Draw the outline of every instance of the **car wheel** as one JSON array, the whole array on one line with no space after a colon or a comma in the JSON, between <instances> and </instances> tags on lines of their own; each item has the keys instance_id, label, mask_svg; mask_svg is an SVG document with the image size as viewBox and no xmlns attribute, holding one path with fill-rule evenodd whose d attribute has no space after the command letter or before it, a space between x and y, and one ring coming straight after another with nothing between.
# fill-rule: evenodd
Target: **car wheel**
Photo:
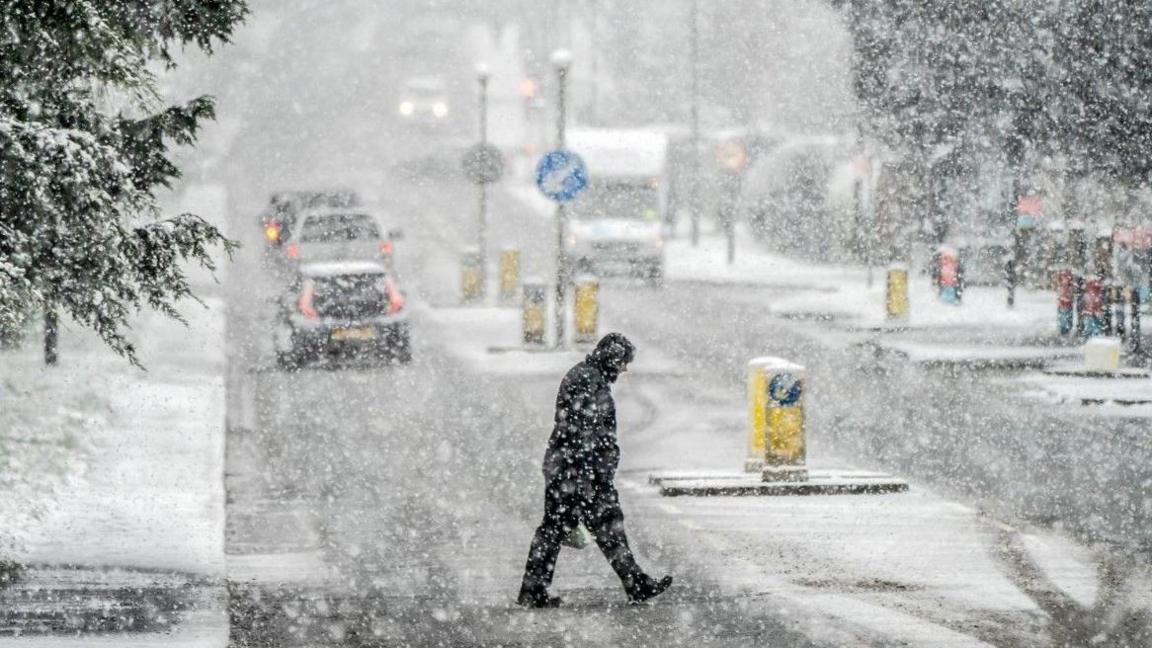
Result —
<instances>
[{"instance_id":1,"label":"car wheel","mask_svg":"<svg viewBox=\"0 0 1152 648\"><path fill-rule=\"evenodd\" d=\"M663 264L657 263L649 266L645 277L648 284L652 286L659 287L664 285L664 271Z\"/></svg>"},{"instance_id":2,"label":"car wheel","mask_svg":"<svg viewBox=\"0 0 1152 648\"><path fill-rule=\"evenodd\" d=\"M392 356L395 361L400 364L409 364L412 360L412 352L410 342L410 338L408 333L404 333L397 336L395 344L392 349Z\"/></svg>"},{"instance_id":3,"label":"car wheel","mask_svg":"<svg viewBox=\"0 0 1152 648\"><path fill-rule=\"evenodd\" d=\"M389 331L385 339L385 345L379 351L379 358L395 363L402 364L411 363L412 355L410 340L410 334L407 328L397 328Z\"/></svg>"},{"instance_id":4,"label":"car wheel","mask_svg":"<svg viewBox=\"0 0 1152 648\"><path fill-rule=\"evenodd\" d=\"M299 355L293 350L291 351L278 351L276 354L277 366L283 370L290 371L299 369L301 364Z\"/></svg>"}]
</instances>

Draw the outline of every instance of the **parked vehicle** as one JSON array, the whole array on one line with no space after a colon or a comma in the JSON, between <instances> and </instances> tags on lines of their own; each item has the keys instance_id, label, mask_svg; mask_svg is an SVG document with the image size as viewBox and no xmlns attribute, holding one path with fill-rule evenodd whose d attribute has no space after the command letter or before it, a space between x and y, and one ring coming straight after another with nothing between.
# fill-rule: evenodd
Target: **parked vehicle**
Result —
<instances>
[{"instance_id":1,"label":"parked vehicle","mask_svg":"<svg viewBox=\"0 0 1152 648\"><path fill-rule=\"evenodd\" d=\"M280 300L280 320L274 337L278 364L284 368L294 368L313 361L330 358L366 357L408 363L412 359L407 301L394 273L379 262L365 261L310 262L299 267L295 279Z\"/></svg>"},{"instance_id":2,"label":"parked vehicle","mask_svg":"<svg viewBox=\"0 0 1152 648\"><path fill-rule=\"evenodd\" d=\"M568 147L583 158L588 169L589 185L570 205L566 250L573 272L618 273L642 276L656 282L662 281L664 272L664 214L667 204L667 180L666 175L667 137L659 132L635 130L576 130L568 138Z\"/></svg>"}]
</instances>

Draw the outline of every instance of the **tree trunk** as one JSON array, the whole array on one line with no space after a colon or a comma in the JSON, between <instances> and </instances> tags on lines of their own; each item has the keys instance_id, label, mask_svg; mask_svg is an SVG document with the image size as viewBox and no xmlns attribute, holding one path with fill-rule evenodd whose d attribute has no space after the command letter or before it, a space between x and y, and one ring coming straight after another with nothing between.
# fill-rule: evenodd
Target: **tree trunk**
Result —
<instances>
[{"instance_id":1,"label":"tree trunk","mask_svg":"<svg viewBox=\"0 0 1152 648\"><path fill-rule=\"evenodd\" d=\"M55 366L58 361L58 314L53 310L46 310L44 317L44 358L46 366Z\"/></svg>"}]
</instances>

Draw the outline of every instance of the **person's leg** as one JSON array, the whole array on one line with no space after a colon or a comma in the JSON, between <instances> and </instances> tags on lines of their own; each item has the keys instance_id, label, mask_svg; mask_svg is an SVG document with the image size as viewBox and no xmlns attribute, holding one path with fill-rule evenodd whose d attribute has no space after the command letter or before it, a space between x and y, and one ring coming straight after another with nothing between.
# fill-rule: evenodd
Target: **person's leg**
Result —
<instances>
[{"instance_id":1,"label":"person's leg","mask_svg":"<svg viewBox=\"0 0 1152 648\"><path fill-rule=\"evenodd\" d=\"M578 511L574 497L565 495L561 483L551 483L546 486L545 497L545 510L543 518L535 533L526 563L522 591L529 590L535 592L546 590L551 584L563 537L572 531L579 522Z\"/></svg>"},{"instance_id":2,"label":"person's leg","mask_svg":"<svg viewBox=\"0 0 1152 648\"><path fill-rule=\"evenodd\" d=\"M643 571L639 567L629 546L624 526L624 517L614 484L598 484L591 496L582 502L582 516L585 524L594 536L597 544L626 589L630 589L643 575Z\"/></svg>"},{"instance_id":3,"label":"person's leg","mask_svg":"<svg viewBox=\"0 0 1152 648\"><path fill-rule=\"evenodd\" d=\"M656 596L668 589L672 583L672 576L665 576L658 580L651 578L639 567L629 546L624 528L624 519L617 492L613 484L600 484L594 492L594 497L582 503L582 517L596 538L597 543L619 578L629 600L634 603L640 603Z\"/></svg>"}]
</instances>

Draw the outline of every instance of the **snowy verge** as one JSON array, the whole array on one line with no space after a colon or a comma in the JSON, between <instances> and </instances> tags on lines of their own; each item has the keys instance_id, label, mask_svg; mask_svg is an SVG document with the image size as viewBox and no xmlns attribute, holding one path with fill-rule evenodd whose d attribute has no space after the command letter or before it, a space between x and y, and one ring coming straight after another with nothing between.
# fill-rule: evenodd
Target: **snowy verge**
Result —
<instances>
[{"instance_id":1,"label":"snowy verge","mask_svg":"<svg viewBox=\"0 0 1152 648\"><path fill-rule=\"evenodd\" d=\"M130 334L146 372L113 353L94 335L71 321L61 321L59 366L45 368L35 332L20 349L0 352L0 557L28 564L42 563L163 569L214 577L223 573L224 307L218 282L206 269L190 268L189 277L203 304L188 299L177 307L187 320L187 326L150 310L135 317ZM193 211L216 223L224 221L224 195L220 186L192 186L182 197L177 211Z\"/></svg>"},{"instance_id":2,"label":"snowy verge","mask_svg":"<svg viewBox=\"0 0 1152 648\"><path fill-rule=\"evenodd\" d=\"M1017 381L1026 387L1025 396L1052 403L1068 404L1073 411L1089 413L1103 412L1123 416L1152 417L1152 378L1119 378L1052 375L1039 372L1032 372L1019 377Z\"/></svg>"},{"instance_id":3,"label":"snowy verge","mask_svg":"<svg viewBox=\"0 0 1152 648\"><path fill-rule=\"evenodd\" d=\"M211 297L204 304L186 303L183 310L190 323L187 327L154 313L144 314L134 327L140 358L149 371L141 371L106 349L98 339L73 325L62 330L60 364L54 368L43 368L34 346L6 354L0 380L19 389L12 407L0 408L0 424L8 428L16 416L28 445L13 456L41 458L7 466L4 489L21 496L0 498L0 507L9 541L9 555L20 562L158 568L215 576L223 572L223 490L221 477L223 450L223 303ZM55 457L57 477L48 480L39 468L47 457ZM65 456L44 449L62 446Z\"/></svg>"}]
</instances>

